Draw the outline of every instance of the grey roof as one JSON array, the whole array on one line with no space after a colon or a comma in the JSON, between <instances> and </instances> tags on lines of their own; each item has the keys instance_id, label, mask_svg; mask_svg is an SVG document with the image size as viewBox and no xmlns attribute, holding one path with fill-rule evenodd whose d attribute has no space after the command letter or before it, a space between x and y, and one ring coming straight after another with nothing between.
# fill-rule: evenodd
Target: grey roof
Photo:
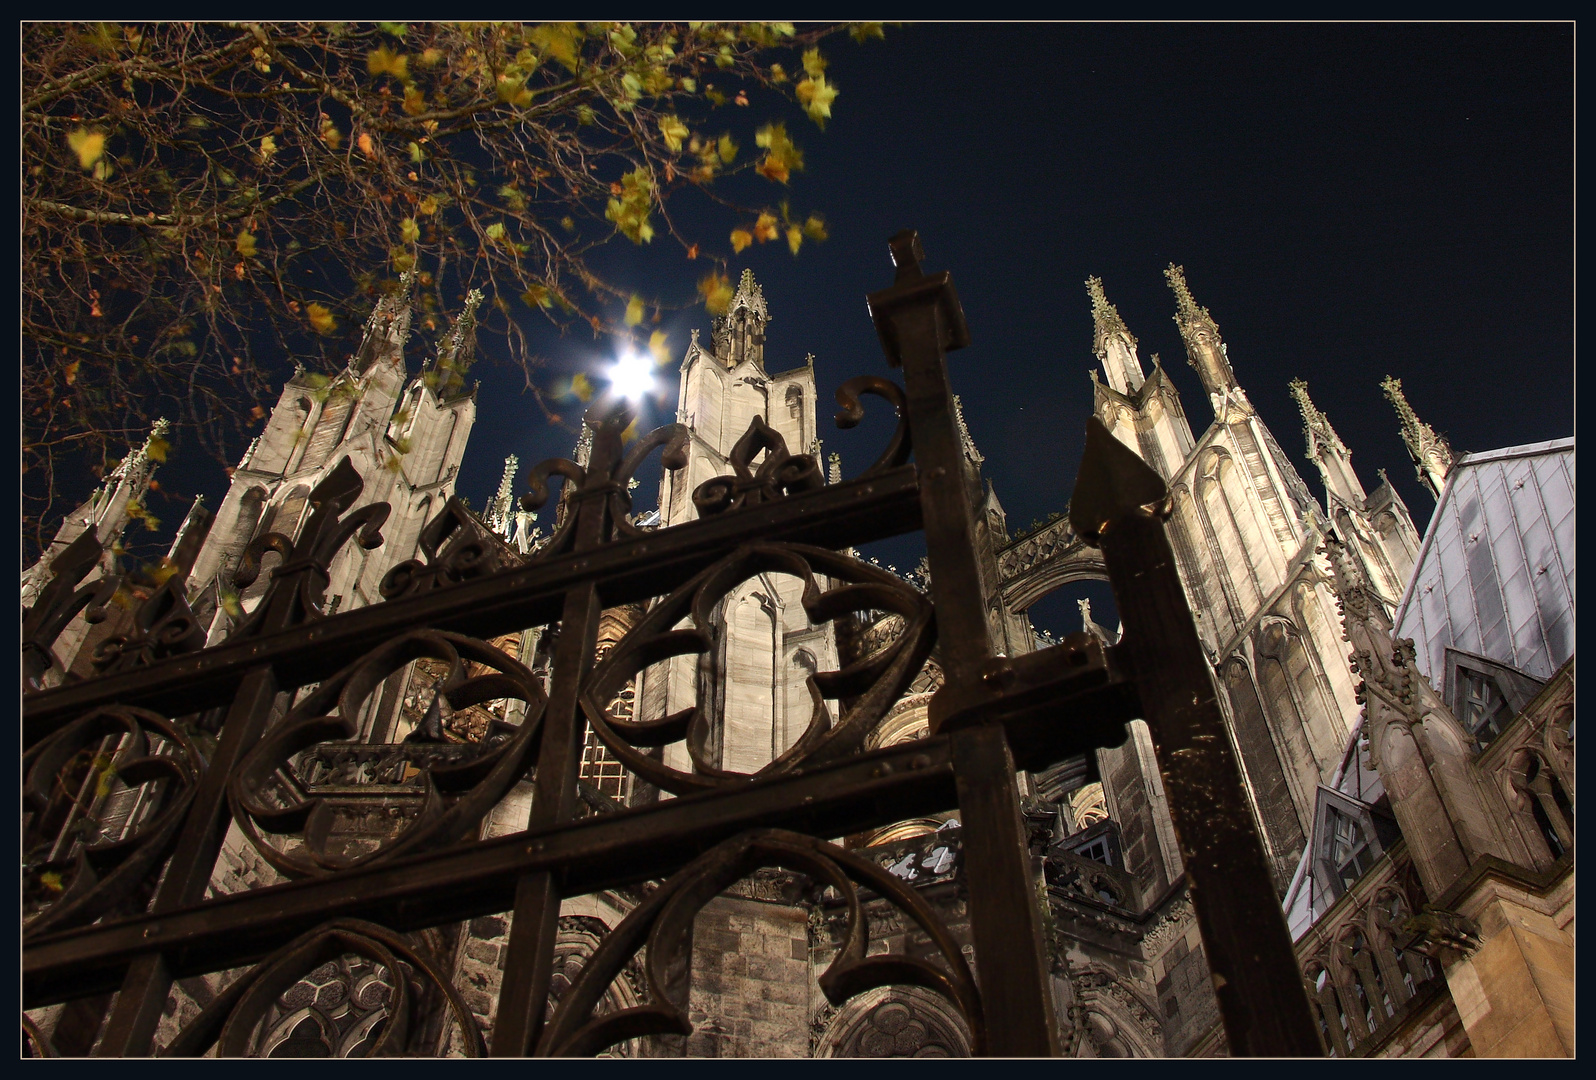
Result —
<instances>
[{"instance_id":1,"label":"grey roof","mask_svg":"<svg viewBox=\"0 0 1596 1080\"><path fill-rule=\"evenodd\" d=\"M1575 590L1574 439L1570 438L1467 455L1454 464L1422 545L1414 573L1395 615L1396 636L1415 640L1417 666L1439 687L1445 676L1445 649L1451 647L1495 660L1540 680L1548 679L1575 652Z\"/></svg>"}]
</instances>

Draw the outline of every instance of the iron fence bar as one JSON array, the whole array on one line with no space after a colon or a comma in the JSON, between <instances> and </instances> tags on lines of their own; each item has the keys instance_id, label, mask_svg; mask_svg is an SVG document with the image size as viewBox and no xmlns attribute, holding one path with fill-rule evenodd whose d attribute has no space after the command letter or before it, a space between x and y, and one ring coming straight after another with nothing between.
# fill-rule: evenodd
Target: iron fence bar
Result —
<instances>
[{"instance_id":1,"label":"iron fence bar","mask_svg":"<svg viewBox=\"0 0 1596 1080\"><path fill-rule=\"evenodd\" d=\"M578 702L582 685L591 668L603 606L597 581L579 582L566 594L544 712L528 831L555 828L574 819L585 721ZM505 971L489 1053L495 1057L530 1057L542 1031L557 938L564 875L556 867L527 874L518 882L507 945ZM608 535L609 478L621 458L621 432L633 414L628 410L609 410L601 399L584 422L595 430L584 485L566 505L575 515L575 552L587 553L603 544Z\"/></svg>"},{"instance_id":2,"label":"iron fence bar","mask_svg":"<svg viewBox=\"0 0 1596 1080\"><path fill-rule=\"evenodd\" d=\"M1080 536L1101 547L1124 628L1123 642L1139 689L1183 859L1231 1054L1235 1056L1323 1056L1291 938L1250 808L1240 768L1225 730L1212 672L1191 616L1164 523L1170 512L1166 486L1156 473L1094 418L1088 422L1086 447L1072 502L1071 523Z\"/></svg>"},{"instance_id":3,"label":"iron fence bar","mask_svg":"<svg viewBox=\"0 0 1596 1080\"><path fill-rule=\"evenodd\" d=\"M200 903L210 879L230 820L226 783L238 762L255 745L265 728L279 689L272 669L263 666L245 678L222 724L220 741L199 782L195 796L150 909L156 915ZM97 1056L147 1056L173 978L161 953L152 951L134 961L108 1017Z\"/></svg>"},{"instance_id":4,"label":"iron fence bar","mask_svg":"<svg viewBox=\"0 0 1596 1080\"><path fill-rule=\"evenodd\" d=\"M511 908L518 883L529 874L559 870L564 896L575 896L669 875L718 843L753 828L782 828L819 836L839 836L953 808L957 801L949 738L935 737L846 759L838 764L753 783L738 790L685 796L631 811L587 818L542 832L516 834L328 876L218 897L176 912L152 913L41 938L23 951L24 1005L32 1008L116 988L127 966L140 955L160 951L177 978L249 964L328 919L355 915L402 932L496 913Z\"/></svg>"},{"instance_id":5,"label":"iron fence bar","mask_svg":"<svg viewBox=\"0 0 1596 1080\"><path fill-rule=\"evenodd\" d=\"M486 638L558 619L566 590L583 581L599 582L607 607L647 599L680 585L699 570L752 540L812 543L839 549L919 529L920 510L916 468L902 467L743 510L515 568L424 594L354 609L287 630L220 644L198 653L166 659L144 669L26 694L23 703L23 739L29 746L101 704L139 705L176 717L228 702L248 671L271 663L284 686L297 686L327 678L368 651L372 642L398 630L423 626Z\"/></svg>"},{"instance_id":6,"label":"iron fence bar","mask_svg":"<svg viewBox=\"0 0 1596 1080\"><path fill-rule=\"evenodd\" d=\"M915 233L906 230L891 239L891 254L896 267L895 285L868 298L888 362L903 369L912 443L921 478L921 502L942 665L946 679L938 697L965 698L983 682L995 682L990 631L976 552L975 521L964 471L962 443L947 374L945 353L968 344L968 330L948 272L925 276L919 265L924 256ZM996 1056L1053 1056L1057 1050L1050 986L1030 857L1020 819L1015 767L1001 722L957 733L953 748L960 814L973 837L966 854L969 914L987 1033L986 1052ZM979 725L990 718L978 709L969 720Z\"/></svg>"}]
</instances>

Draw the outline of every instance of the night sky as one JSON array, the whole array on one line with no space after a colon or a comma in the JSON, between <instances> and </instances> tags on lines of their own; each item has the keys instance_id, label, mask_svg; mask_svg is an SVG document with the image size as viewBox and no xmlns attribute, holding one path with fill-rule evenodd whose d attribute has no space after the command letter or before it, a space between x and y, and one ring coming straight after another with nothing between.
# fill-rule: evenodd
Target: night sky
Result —
<instances>
[{"instance_id":1,"label":"night sky","mask_svg":"<svg viewBox=\"0 0 1596 1080\"><path fill-rule=\"evenodd\" d=\"M757 206L790 197L795 217L824 213L831 238L792 257L781 241L751 248L729 262L730 277L751 266L772 311L765 365L774 373L814 357L823 407L848 376L887 372L863 299L892 281L886 239L901 228L918 229L930 270L952 270L973 343L950 357L951 378L1014 533L1067 502L1091 409L1092 321L1083 280L1096 274L1138 341L1144 366L1159 352L1199 437L1213 416L1177 332L1164 267L1183 263L1194 297L1217 321L1239 382L1318 497L1323 483L1304 458L1301 420L1286 383L1299 376L1349 447L1367 488L1384 466L1423 530L1434 503L1416 481L1379 380L1399 376L1417 413L1464 452L1566 437L1573 432L1573 27L1565 25L1315 25L914 25L862 47L841 38L825 48L839 96L824 134L799 115L788 123L808 162L786 193L759 177L730 192ZM579 407L566 408L566 426L549 425L491 335L483 335L479 411L458 490L480 510L495 491L508 452L530 463L571 453ZM686 305L707 266L658 240L646 251L618 239L601 261L616 282L668 307L661 324L679 358L694 326L708 339L709 316ZM617 348L586 333L541 335L538 346L554 371L599 370ZM872 461L891 428L878 407L858 431L827 436L851 476ZM1032 610L1036 624L1060 633L1080 629L1073 597L1091 594L1102 613L1106 585L1058 592ZM670 205L682 227L724 253L733 219L682 199ZM750 152L753 126L770 114L757 95L751 108L718 110L705 129L730 129ZM674 419L676 364L663 370L654 423ZM905 570L917 559L916 538L870 549ZM218 468L196 482L214 507L226 489Z\"/></svg>"}]
</instances>

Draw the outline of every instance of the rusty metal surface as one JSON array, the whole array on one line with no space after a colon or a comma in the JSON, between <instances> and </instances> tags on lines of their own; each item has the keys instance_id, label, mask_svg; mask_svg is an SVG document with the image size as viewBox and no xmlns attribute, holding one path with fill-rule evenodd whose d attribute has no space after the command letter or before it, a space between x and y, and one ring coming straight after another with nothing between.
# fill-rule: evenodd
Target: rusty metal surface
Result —
<instances>
[{"instance_id":1,"label":"rusty metal surface","mask_svg":"<svg viewBox=\"0 0 1596 1080\"><path fill-rule=\"evenodd\" d=\"M202 759L139 767L134 753L84 774L117 794L164 770L116 856L123 876L67 872L80 904L49 902L23 953L24 999L31 1006L122 992L103 1022L102 1054L146 1055L173 979L256 964L168 1049L245 1054L275 995L335 951L387 969L402 962L438 984L469 1046L499 1056L592 1052L645 1032L683 1031L692 913L746 872L782 865L829 883L853 912L859 886L891 900L936 943L940 961L870 958L859 920L820 985L833 1004L873 986L908 982L948 996L968 1023L981 1053L1020 1056L1058 1053L1034 873L1014 773L1124 740L1126 720L1144 714L1153 725L1172 807L1195 878L1200 925L1228 989L1219 993L1233 1050L1308 1054L1295 1038L1297 1001L1275 986L1271 932L1245 937L1274 905L1232 759L1206 751L1217 712L1159 518L1138 508L1163 494L1090 437L1076 532L1100 543L1126 619L1126 642L1109 650L1084 635L1020 658L993 655L945 354L970 340L949 274L925 272L911 232L892 239L896 281L868 299L889 365L903 369L904 387L868 374L839 388L839 425L858 423L865 394L894 406L899 424L879 459L855 480L821 487L818 465L756 420L732 456L732 471L693 493L702 520L650 533L632 523L626 482L657 449L666 468L682 467L686 430L669 424L622 450L632 412L623 402L599 401L584 420L593 437L587 464L548 460L527 473L528 507L548 499L551 479L565 481L554 536L522 566L484 567L451 507L426 527L422 553L384 581L386 602L327 617L320 608L330 562L348 542L377 546L386 504L354 509L362 484L346 460L311 496L312 513L298 541L272 533L253 542L239 580L250 579L267 549L284 556L260 604L224 643L184 656L128 644L137 658L82 683L38 690L56 633L101 587L77 588L97 557L92 540L57 560L58 577L25 618L24 741L41 770L29 790L50 790L98 732L111 705L181 749L190 730L218 735ZM720 769L705 749L703 708L643 722L611 710L620 687L653 662L705 653L708 613L735 586L767 571L797 576L808 616L818 624L864 608L893 612L903 625L888 647L838 671L810 676L815 718L791 749L754 774ZM357 850L335 836L338 807L363 794L323 784L311 762L351 752L362 710L405 665L425 658L445 671L409 744L445 739L440 711L519 702L518 719L483 723L447 753L375 751L370 760L396 763L401 812L385 836ZM955 808L961 813L977 971L972 974L932 909L878 866L821 840ZM485 1046L433 961L396 936L505 910L514 911L494 1036ZM545 1028L559 907L564 898L647 882L664 883L611 936ZM864 738L911 682L937 641L945 682L932 701L933 734L917 742L861 753ZM931 570L931 599L838 550L924 526ZM644 785L679 797L625 809L599 797L579 777L586 729ZM225 831L233 822L261 861L294 881L206 898ZM604 979L648 942L649 1003L627 1015L594 1016ZM546 683L493 643L500 635L556 624ZM528 815L510 835L474 841L485 815L524 777L533 781ZM594 654L605 610L658 598L654 608L600 660ZM395 986L395 1026L367 1049L406 1046L406 990ZM93 844L58 840L63 856L94 869ZM693 768L665 767L657 749L680 742ZM47 832L52 795L44 794L28 820ZM177 608L168 603L142 625L145 637ZM1256 968L1273 996L1241 986Z\"/></svg>"}]
</instances>

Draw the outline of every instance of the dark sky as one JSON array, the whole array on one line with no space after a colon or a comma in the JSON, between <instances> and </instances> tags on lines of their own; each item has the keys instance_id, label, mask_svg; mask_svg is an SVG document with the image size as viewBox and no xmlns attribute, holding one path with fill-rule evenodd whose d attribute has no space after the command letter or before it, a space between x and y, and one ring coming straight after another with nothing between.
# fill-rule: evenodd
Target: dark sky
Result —
<instances>
[{"instance_id":1,"label":"dark sky","mask_svg":"<svg viewBox=\"0 0 1596 1080\"><path fill-rule=\"evenodd\" d=\"M793 258L781 242L747 249L728 269L753 268L772 310L766 367L781 371L813 352L823 405L846 377L886 371L863 298L892 281L885 240L905 226L919 230L930 270L951 269L971 328L972 346L949 357L952 381L1014 531L1063 506L1070 493L1091 406L1092 322L1083 280L1096 274L1139 342L1143 362L1160 352L1198 436L1213 417L1177 332L1164 267L1181 262L1195 297L1217 320L1239 382L1318 496L1323 484L1302 457L1301 419L1285 385L1301 376L1348 446L1368 488L1385 466L1423 530L1434 503L1416 482L1379 380L1399 376L1417 413L1465 452L1563 437L1573 433L1573 33L1571 25L1064 25L910 25L864 47L840 39L825 49L840 97L824 134L800 116L788 123L808 162L789 189L795 215L823 211L832 237ZM480 410L458 489L480 509L495 490L507 452L523 464L570 452L573 432L551 427L485 338ZM658 241L646 252L618 240L605 263L617 280L651 300L684 303L707 268ZM541 342L553 366L573 370L602 363L615 348L581 334ZM851 476L870 462L889 429L885 422L826 438ZM733 222L682 203L674 212L712 248L724 248ZM675 356L709 320L700 307L665 317ZM1058 595L1032 612L1056 633L1080 628L1073 603ZM730 127L750 152L760 101L748 110L725 108L707 126ZM676 376L670 367L655 422L673 419ZM746 200L774 205L783 193L750 177ZM912 565L911 546L884 547L887 560Z\"/></svg>"}]
</instances>

